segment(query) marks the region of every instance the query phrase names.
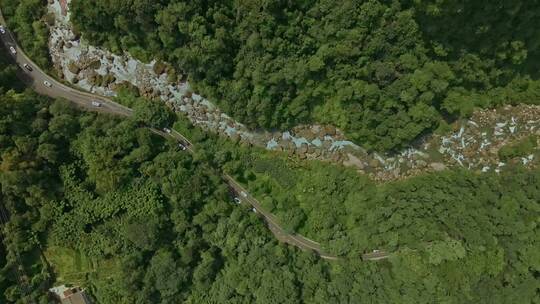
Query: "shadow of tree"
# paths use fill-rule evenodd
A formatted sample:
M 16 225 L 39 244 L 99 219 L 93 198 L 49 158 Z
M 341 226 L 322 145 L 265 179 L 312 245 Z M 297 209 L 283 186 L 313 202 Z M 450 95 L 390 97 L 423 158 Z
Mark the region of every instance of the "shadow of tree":
M 540 0 L 517 0 L 513 1 L 497 0 L 478 0 L 474 1 L 444 0 L 437 4 L 430 0 L 422 0 L 412 4 L 417 12 L 417 20 L 427 41 L 431 42 L 435 54 L 443 56 L 447 54 L 451 59 L 456 59 L 466 53 L 472 53 L 484 60 L 490 60 L 499 68 L 509 69 L 516 73 L 525 73 L 537 79 L 540 65 L 540 31 L 538 27 L 540 20 Z

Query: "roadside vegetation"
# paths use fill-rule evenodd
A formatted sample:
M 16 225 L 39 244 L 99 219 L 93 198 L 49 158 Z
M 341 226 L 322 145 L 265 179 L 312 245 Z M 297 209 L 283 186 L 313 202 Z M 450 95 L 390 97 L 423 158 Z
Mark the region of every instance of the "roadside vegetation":
M 160 59 L 174 64 L 176 69 L 187 73 L 196 90 L 218 104 L 220 109 L 253 128 L 257 127 L 286 129 L 301 123 L 316 122 L 336 125 L 346 132 L 347 137 L 368 148 L 387 151 L 402 148 L 421 135 L 434 130 L 445 120 L 469 116 L 474 109 L 521 103 L 538 104 L 540 91 L 538 76 L 540 48 L 536 27 L 540 12 L 535 1 L 435 1 L 341 1 L 339 5 L 327 0 L 293 1 L 181 1 L 73 0 L 71 4 L 72 20 L 77 31 L 92 44 L 102 45 L 119 54 L 125 51 L 143 60 Z
M 54 22 L 47 15 L 45 2 L 40 0 L 3 0 L 1 3 L 1 8 L 10 30 L 14 32 L 17 40 L 28 56 L 42 68 L 46 70 L 51 67 L 51 62 L 48 47 L 49 31 L 47 26 L 47 22 Z
M 143 98 L 138 98 L 136 102 L 133 107 L 134 115 L 133 119 L 138 122 L 142 123 L 145 125 L 157 128 L 163 128 L 169 126 L 173 122 L 174 118 L 174 113 L 168 108 L 167 108 L 163 102 L 159 101 L 148 100 Z

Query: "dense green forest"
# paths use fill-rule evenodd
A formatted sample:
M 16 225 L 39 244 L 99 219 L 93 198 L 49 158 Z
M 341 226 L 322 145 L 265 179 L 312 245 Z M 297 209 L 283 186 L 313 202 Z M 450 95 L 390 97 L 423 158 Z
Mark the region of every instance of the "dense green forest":
M 136 109 L 132 120 L 81 112 L 62 100 L 50 100 L 22 87 L 15 74 L 16 67 L 5 62 L 9 56 L 0 55 L 0 202 L 10 220 L 2 228 L 0 248 L 0 303 L 50 303 L 46 289 L 63 282 L 86 286 L 97 304 L 159 303 L 519 303 L 540 303 L 540 169 L 527 170 L 518 165 L 496 173 L 479 174 L 464 170 L 445 171 L 380 186 L 353 171 L 323 163 L 301 161 L 247 147 L 205 133 L 180 120 L 174 125 L 196 143 L 198 153 L 192 156 L 140 125 L 167 126 L 175 119 L 168 110 L 142 99 L 122 94 L 119 98 Z M 94 42 L 103 43 L 117 52 L 124 48 L 144 59 L 157 54 L 185 69 L 201 91 L 220 102 L 222 107 L 253 126 L 282 127 L 309 120 L 337 123 L 357 140 L 382 149 L 392 149 L 435 127 L 443 115 L 467 115 L 473 107 L 519 102 L 539 102 L 535 73 L 538 55 L 535 21 L 537 17 L 536 1 L 472 1 L 466 4 L 456 1 L 368 1 L 364 2 L 286 1 L 197 1 L 186 3 L 167 1 L 73 1 L 73 12 L 78 29 Z M 232 202 L 230 192 L 218 174 L 220 169 L 237 176 L 286 227 L 321 242 L 326 249 L 342 258 L 337 261 L 325 261 L 313 254 L 278 243 L 256 214 Z M 44 2 L 24 0 L 11 3 L 7 13 L 20 19 L 9 21 L 19 36 L 31 30 L 24 23 L 44 14 L 38 9 Z M 527 153 L 537 142 L 527 138 L 501 150 L 501 157 L 512 158 Z M 376 262 L 362 262 L 359 254 L 378 248 L 393 253 L 388 259 Z M 39 59 L 40 41 L 36 42 L 32 55 Z
M 459 171 L 442 173 L 376 188 L 370 181 L 333 166 L 314 164 L 312 170 L 300 162 L 296 168 L 276 157 L 271 163 L 263 156 L 256 158 L 247 149 L 191 129 L 191 134 L 201 152 L 193 157 L 139 125 L 138 121 L 80 112 L 61 100 L 52 101 L 15 86 L 14 69 L 2 63 L 0 98 L 0 198 L 11 216 L 4 229 L 0 271 L 0 301 L 7 303 L 48 302 L 46 290 L 56 284 L 67 282 L 85 285 L 98 303 L 465 303 L 539 303 L 538 256 L 539 172 L 518 170 L 500 176 L 480 176 Z M 287 219 L 286 206 L 292 218 L 302 211 L 310 226 L 329 248 L 349 257 L 336 261 L 324 261 L 314 255 L 278 243 L 255 213 L 233 203 L 228 190 L 214 169 L 219 166 L 237 175 L 263 196 L 262 191 L 276 195 L 275 199 L 262 198 L 266 207 L 271 206 L 281 219 Z M 390 259 L 377 262 L 362 262 L 355 252 L 374 248 L 384 248 L 394 252 Z M 260 182 L 261 170 L 284 176 L 279 187 L 270 179 Z M 286 193 L 295 194 L 285 207 L 282 203 Z M 290 229 L 300 228 L 291 217 Z
M 434 130 L 442 120 L 469 115 L 475 107 L 492 107 L 504 104 L 540 103 L 540 83 L 537 79 L 540 59 L 540 36 L 537 26 L 540 21 L 540 6 L 537 0 L 422 1 L 402 0 L 339 1 L 317 0 L 295 1 L 263 1 L 99 0 L 95 1 L 73 0 L 71 5 L 72 17 L 76 30 L 92 43 L 103 45 L 118 53 L 126 50 L 145 61 L 157 57 L 171 62 L 187 73 L 198 91 L 219 104 L 220 108 L 251 127 L 284 128 L 305 122 L 332 123 L 345 130 L 349 138 L 369 148 L 390 150 L 402 147 L 424 133 Z

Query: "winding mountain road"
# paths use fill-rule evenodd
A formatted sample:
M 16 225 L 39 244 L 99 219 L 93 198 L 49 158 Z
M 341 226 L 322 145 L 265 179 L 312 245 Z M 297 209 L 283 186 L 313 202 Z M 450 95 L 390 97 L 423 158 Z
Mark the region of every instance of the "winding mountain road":
M 34 90 L 40 94 L 55 98 L 63 98 L 87 110 L 118 115 L 128 117 L 133 115 L 133 110 L 117 103 L 105 97 L 92 94 L 75 89 L 61 83 L 46 73 L 35 64 L 23 51 L 18 45 L 12 34 L 7 28 L 6 23 L 0 10 L 0 23 L 4 28 L 7 33 L 0 33 L 0 37 L 7 51 L 0 54 L 11 54 L 14 61 L 18 64 L 21 69 L 18 73 L 19 78 Z M 280 226 L 277 220 L 273 215 L 262 208 L 260 203 L 239 183 L 227 174 L 223 174 L 223 179 L 242 201 L 248 204 L 257 211 L 258 215 L 264 218 L 270 230 L 279 241 L 292 245 L 306 251 L 311 251 L 316 253 L 322 258 L 330 260 L 340 259 L 324 251 L 319 243 L 315 242 L 297 234 L 292 234 L 288 232 Z M 188 139 L 177 131 L 165 132 L 161 130 L 151 129 L 151 131 L 161 136 L 175 139 L 178 142 L 183 144 L 190 153 L 195 153 L 194 147 Z M 386 258 L 390 255 L 381 251 L 375 251 L 371 253 L 362 254 L 362 260 L 377 260 Z M 24 67 L 25 64 L 31 66 L 32 72 Z M 11 46 L 17 51 L 14 55 L 10 50 Z M 94 102 L 98 102 L 100 106 L 95 106 Z M 50 86 L 46 85 L 45 82 L 49 82 Z

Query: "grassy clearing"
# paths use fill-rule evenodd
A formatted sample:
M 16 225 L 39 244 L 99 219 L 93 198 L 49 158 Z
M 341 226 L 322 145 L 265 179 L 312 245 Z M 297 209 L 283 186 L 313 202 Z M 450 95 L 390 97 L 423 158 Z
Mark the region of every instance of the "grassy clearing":
M 87 273 L 88 274 L 96 271 L 96 263 L 79 252 L 69 248 L 54 246 L 50 246 L 45 250 L 44 254 L 51 265 L 56 275 L 56 279 L 57 283 L 65 283 L 83 285 L 86 280 Z

